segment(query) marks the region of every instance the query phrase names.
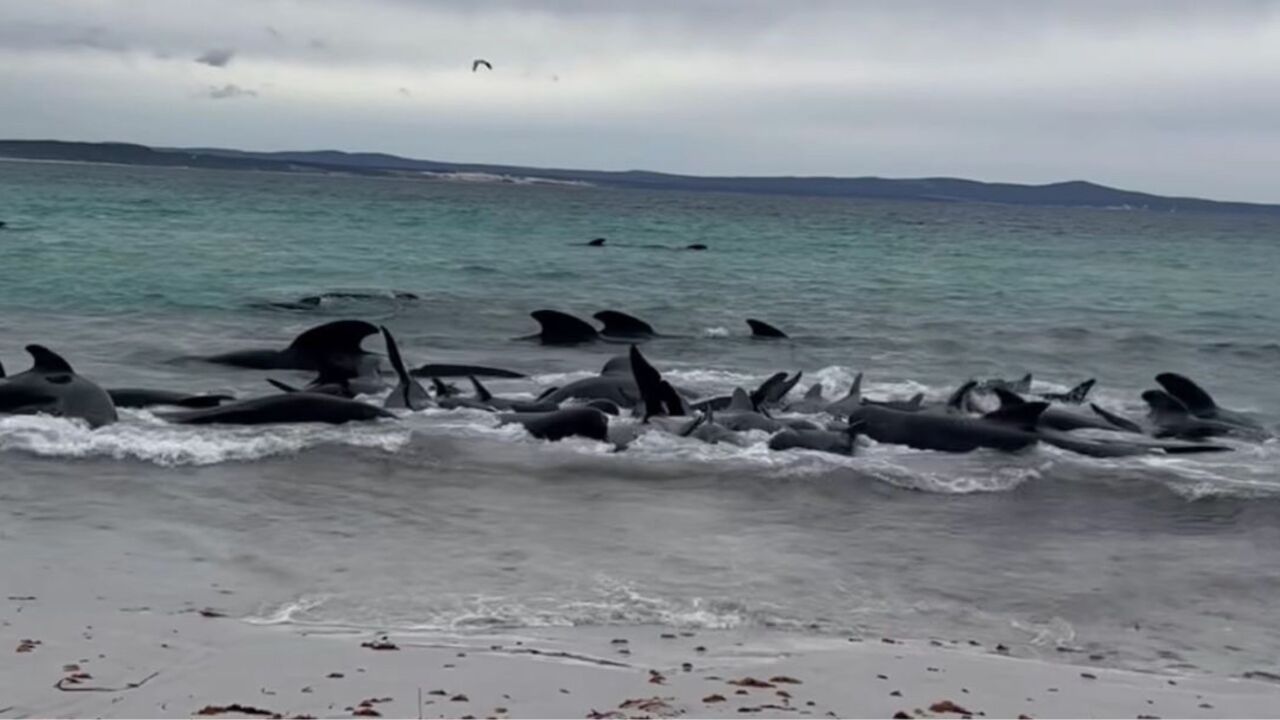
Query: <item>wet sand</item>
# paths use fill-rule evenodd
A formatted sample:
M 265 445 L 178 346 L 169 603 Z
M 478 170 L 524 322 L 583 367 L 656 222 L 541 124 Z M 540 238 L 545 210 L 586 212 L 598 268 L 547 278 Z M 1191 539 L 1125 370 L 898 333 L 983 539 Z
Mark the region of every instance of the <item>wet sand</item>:
M 1007 657 L 997 648 L 960 640 L 816 637 L 757 631 L 689 631 L 651 626 L 573 628 L 425 636 L 254 624 L 223 613 L 218 604 L 231 602 L 231 593 L 210 588 L 192 592 L 193 601 L 173 607 L 148 606 L 146 587 L 138 587 L 131 598 L 80 595 L 39 581 L 24 590 L 8 583 L 0 603 L 0 716 L 222 717 L 617 717 L 734 716 L 789 717 L 1020 717 L 1246 717 L 1271 715 L 1280 704 L 1280 685 L 1266 680 L 1142 674 Z M 63 574 L 48 570 L 26 577 L 26 583 Z

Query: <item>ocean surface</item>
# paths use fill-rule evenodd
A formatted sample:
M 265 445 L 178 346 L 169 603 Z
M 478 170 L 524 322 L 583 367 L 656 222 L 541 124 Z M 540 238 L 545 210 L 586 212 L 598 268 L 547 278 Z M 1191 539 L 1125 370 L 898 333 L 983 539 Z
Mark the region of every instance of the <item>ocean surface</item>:
M 957 456 L 870 445 L 853 458 L 768 450 L 762 434 L 746 449 L 650 434 L 624 453 L 584 439 L 547 445 L 480 412 L 427 410 L 390 421 L 336 427 L 172 427 L 147 411 L 124 411 L 121 423 L 94 431 L 57 417 L 0 417 L 0 543 L 5 589 L 21 587 L 34 568 L 72 557 L 173 599 L 194 587 L 227 589 L 227 607 L 245 622 L 270 626 L 442 632 L 576 625 L 660 624 L 687 628 L 762 627 L 831 636 L 931 638 L 1006 644 L 1013 655 L 1162 671 L 1232 675 L 1280 664 L 1280 444 L 1239 443 L 1234 453 L 1193 458 L 1088 459 L 1053 449 Z M 870 397 L 942 396 L 967 378 L 1035 376 L 1037 390 L 1062 389 L 1096 376 L 1099 402 L 1137 417 L 1156 372 L 1175 370 L 1198 380 L 1224 405 L 1280 424 L 1280 218 L 626 191 L 576 187 L 0 162 L 0 358 L 11 373 L 26 369 L 25 344 L 45 343 L 100 385 L 265 394 L 265 373 L 176 360 L 249 346 L 282 346 L 306 327 L 336 318 L 363 318 L 393 328 L 410 363 L 463 362 L 519 369 L 532 378 L 488 383 L 496 392 L 519 393 L 591 374 L 623 345 L 551 349 L 512 339 L 536 331 L 528 312 L 551 307 L 584 316 L 611 307 L 642 317 L 668 336 L 646 343 L 645 353 L 676 382 L 710 395 L 796 369 L 839 395 L 862 370 Z M 346 289 L 386 296 L 327 302 L 310 311 L 274 309 L 269 303 Z M 743 318 L 760 317 L 791 333 L 791 342 L 751 341 Z M 301 372 L 269 375 L 304 382 Z

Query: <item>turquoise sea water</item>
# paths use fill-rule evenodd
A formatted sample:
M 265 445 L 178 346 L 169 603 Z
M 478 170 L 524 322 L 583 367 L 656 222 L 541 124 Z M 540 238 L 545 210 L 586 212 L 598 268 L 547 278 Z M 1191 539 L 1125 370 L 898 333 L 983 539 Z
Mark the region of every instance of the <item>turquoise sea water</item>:
M 1209 459 L 1088 460 L 1050 450 L 955 457 L 878 446 L 850 459 L 650 438 L 621 455 L 583 441 L 547 447 L 479 413 L 430 412 L 371 427 L 242 430 L 175 428 L 142 411 L 97 432 L 54 418 L 0 418 L 0 506 L 6 514 L 5 558 L 36 541 L 111 557 L 145 550 L 157 582 L 181 582 L 198 556 L 201 570 L 243 589 L 241 614 L 259 621 L 432 629 L 542 624 L 658 622 L 685 626 L 768 625 L 821 633 L 882 632 L 945 638 L 974 633 L 1052 658 L 1059 643 L 1141 669 L 1234 673 L 1274 667 L 1280 642 L 1270 608 L 1280 584 L 1280 450 L 1273 441 Z M 592 188 L 0 162 L 0 357 L 11 372 L 25 367 L 21 346 L 36 341 L 60 351 L 84 374 L 105 385 L 264 393 L 263 374 L 172 362 L 178 357 L 287 342 L 297 332 L 328 319 L 357 316 L 392 327 L 413 362 L 475 362 L 526 371 L 534 380 L 493 383 L 502 392 L 528 392 L 596 369 L 618 346 L 549 349 L 511 340 L 536 330 L 527 313 L 544 306 L 585 316 L 608 307 L 636 314 L 668 336 L 646 344 L 646 353 L 680 383 L 711 394 L 754 383 L 777 370 L 801 370 L 836 394 L 863 370 L 871 396 L 942 394 L 969 377 L 1036 375 L 1039 389 L 1060 389 L 1097 376 L 1101 402 L 1134 415 L 1155 373 L 1173 369 L 1200 380 L 1225 406 L 1253 412 L 1273 428 L 1280 419 L 1280 283 L 1280 218 L 623 191 Z M 415 293 L 419 300 L 338 300 L 306 312 L 272 308 L 269 303 L 332 290 Z M 785 328 L 792 342 L 763 343 L 747 338 L 746 316 Z

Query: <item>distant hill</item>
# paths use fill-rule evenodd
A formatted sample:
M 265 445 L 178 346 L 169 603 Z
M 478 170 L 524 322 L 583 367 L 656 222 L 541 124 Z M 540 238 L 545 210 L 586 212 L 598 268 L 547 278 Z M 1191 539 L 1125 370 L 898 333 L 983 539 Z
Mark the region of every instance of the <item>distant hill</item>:
M 643 171 L 601 171 L 440 162 L 414 159 L 379 153 L 351 153 L 331 150 L 317 151 L 255 152 L 216 148 L 153 148 L 135 144 L 50 141 L 0 140 L 0 157 L 14 158 L 240 170 L 409 176 L 482 177 L 500 181 L 547 181 L 585 183 L 608 187 L 659 190 L 703 191 L 781 195 L 990 203 L 1014 205 L 1142 209 L 1163 212 L 1223 212 L 1280 214 L 1280 205 L 1216 201 L 1194 198 L 1170 197 L 1117 189 L 1083 181 L 1072 181 L 1038 185 L 991 183 L 947 177 L 910 179 L 815 177 L 703 177 Z

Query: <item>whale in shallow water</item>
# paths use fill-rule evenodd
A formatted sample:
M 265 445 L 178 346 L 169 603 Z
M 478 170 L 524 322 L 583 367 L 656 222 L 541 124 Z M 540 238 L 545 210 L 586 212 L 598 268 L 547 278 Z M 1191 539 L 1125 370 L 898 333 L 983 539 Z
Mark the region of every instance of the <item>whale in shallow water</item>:
M 31 344 L 25 348 L 34 361 L 30 369 L 0 381 L 0 413 L 21 414 L 45 414 L 83 420 L 93 429 L 117 422 L 118 416 L 115 405 L 106 390 L 75 372 L 65 359 L 41 345 Z
M 1220 407 L 1208 392 L 1186 377 L 1176 373 L 1165 372 L 1156 376 L 1156 380 L 1167 393 L 1178 401 L 1193 417 L 1203 420 L 1219 422 L 1239 428 L 1244 431 L 1261 434 L 1268 434 L 1258 421 L 1244 413 Z
M 463 377 L 471 377 L 522 378 L 526 377 L 525 373 L 503 369 L 482 366 L 455 364 L 428 363 L 411 370 L 410 374 L 415 377 L 440 378 Z
M 117 408 L 143 408 L 155 406 L 171 406 L 191 408 L 202 408 L 213 407 L 235 399 L 233 395 L 212 393 L 206 394 L 193 394 L 174 391 L 138 388 L 110 388 L 106 391 Z
M 553 441 L 575 436 L 604 441 L 608 441 L 608 419 L 604 413 L 596 409 L 588 407 L 574 407 L 547 412 L 521 413 L 506 413 L 498 415 L 500 424 L 517 423 L 523 425 L 526 430 L 536 438 Z
M 1051 404 L 1039 416 L 1037 427 L 1069 432 L 1076 430 L 1089 429 L 1132 432 L 1132 425 L 1118 425 L 1107 418 L 1096 413 L 1088 414 L 1064 407 Z M 994 392 L 1000 402 L 1000 407 L 1014 407 L 1028 402 L 1016 393 L 997 387 Z
M 300 334 L 285 349 L 248 349 L 229 352 L 203 358 L 208 362 L 252 369 L 290 369 L 319 371 L 325 368 L 340 368 L 350 372 L 352 376 L 376 373 L 378 357 L 360 348 L 364 339 L 379 332 L 378 328 L 370 323 L 358 320 L 339 320 L 314 327 Z
M 798 429 L 788 428 L 772 436 L 768 445 L 771 450 L 780 451 L 794 449 L 804 449 L 843 455 L 854 455 L 856 443 L 856 429 L 841 431 L 822 429 Z
M 385 409 L 362 402 L 336 396 L 309 392 L 295 392 L 243 400 L 213 408 L 165 414 L 160 416 L 169 421 L 180 424 L 217 424 L 250 425 L 317 422 L 335 424 L 384 418 L 395 419 L 394 415 Z
M 1034 445 L 1038 439 L 1035 431 L 1038 417 L 1048 407 L 1048 403 L 1036 402 L 999 410 L 977 417 L 926 411 L 920 412 L 905 411 L 876 405 L 861 405 L 850 415 L 849 426 L 877 442 L 911 447 L 916 449 L 960 453 L 986 448 L 1008 451 L 1017 451 Z

